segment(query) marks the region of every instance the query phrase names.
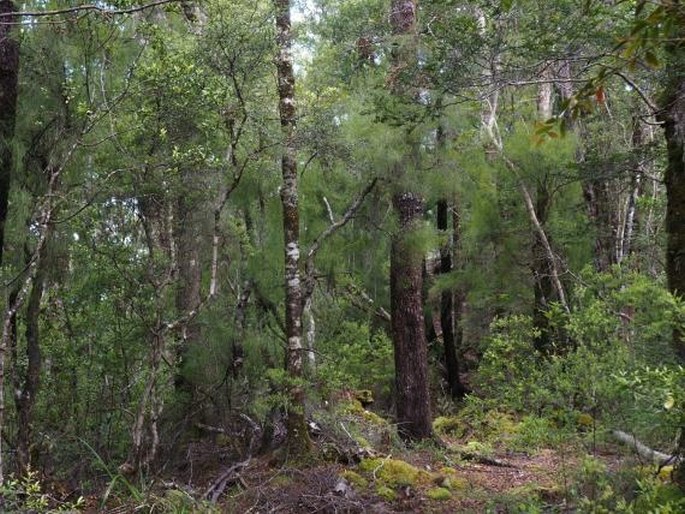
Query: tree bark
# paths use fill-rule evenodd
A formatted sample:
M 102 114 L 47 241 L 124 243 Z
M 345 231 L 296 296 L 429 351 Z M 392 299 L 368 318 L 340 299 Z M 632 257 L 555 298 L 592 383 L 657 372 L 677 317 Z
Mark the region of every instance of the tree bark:
M 19 61 L 19 43 L 14 37 L 13 30 L 16 19 L 11 16 L 2 18 L 0 25 L 0 266 L 3 262 L 3 254 L 5 227 L 8 213 L 9 194 L 13 164 L 12 140 L 14 136 L 16 119 Z M 10 0 L 0 0 L 0 14 L 4 15 L 16 12 L 14 2 Z
M 663 125 L 667 147 L 667 166 L 665 174 L 666 192 L 667 196 L 666 217 L 667 248 L 666 255 L 666 271 L 669 290 L 676 296 L 685 297 L 685 122 L 685 49 L 678 42 L 667 46 L 667 68 L 669 72 L 666 80 L 661 103 L 661 110 L 658 116 Z M 673 347 L 682 362 L 685 362 L 685 335 L 680 327 L 675 327 L 673 335 Z M 682 33 L 672 35 L 682 37 Z M 675 2 L 676 8 L 680 2 Z
M 462 332 L 459 325 L 460 321 L 459 317 L 462 293 L 460 289 L 442 291 L 440 305 L 440 323 L 442 331 L 447 379 L 451 396 L 456 399 L 462 398 L 466 392 L 459 375 L 460 370 L 458 352 L 461 346 Z M 445 274 L 451 272 L 454 264 L 452 256 L 459 243 L 459 215 L 454 215 L 453 220 L 454 225 L 452 232 L 453 236 L 452 245 L 448 241 L 440 250 L 440 273 Z M 447 200 L 440 200 L 437 206 L 437 229 L 446 235 L 448 228 L 448 221 L 450 209 Z M 453 205 L 452 209 L 456 209 Z
M 287 446 L 290 454 L 302 455 L 310 451 L 311 447 L 305 419 L 304 406 L 305 394 L 301 382 L 304 370 L 302 336 L 302 294 L 299 267 L 300 254 L 299 237 L 299 212 L 298 199 L 297 150 L 295 138 L 296 118 L 295 95 L 295 78 L 293 70 L 290 0 L 274 0 L 276 11 L 276 21 L 278 54 L 276 58 L 280 121 L 283 137 L 281 163 L 282 178 L 281 197 L 283 214 L 285 279 L 285 323 L 287 343 L 286 366 L 290 380 L 289 393 L 291 403 L 287 418 Z
M 423 257 L 409 243 L 410 234 L 418 229 L 425 206 L 424 200 L 420 195 L 410 191 L 399 191 L 394 194 L 392 202 L 399 219 L 399 228 L 392 241 L 391 248 L 390 279 L 392 336 L 394 349 L 396 400 L 398 430 L 402 437 L 409 440 L 418 440 L 432 437 L 432 425 L 428 379 L 427 346 L 423 309 Z M 391 0 L 390 21 L 393 35 L 401 37 L 392 53 L 392 71 L 389 80 L 390 92 L 400 98 L 413 99 L 411 87 L 404 76 L 417 59 L 415 42 L 417 15 L 417 4 L 415 0 Z M 409 162 L 399 164 L 395 171 L 399 183 L 407 173 Z
M 423 256 L 408 244 L 407 235 L 416 229 L 424 209 L 424 202 L 422 198 L 412 193 L 394 194 L 393 204 L 400 218 L 400 227 L 392 242 L 390 279 L 392 335 L 394 349 L 396 400 L 398 431 L 406 439 L 418 440 L 433 436 L 428 381 L 427 348 L 423 309 Z
M 40 385 L 41 365 L 42 360 L 39 329 L 40 305 L 44 290 L 45 278 L 42 264 L 37 272 L 29 294 L 26 312 L 26 329 L 25 327 L 27 367 L 24 378 L 23 383 L 15 392 L 15 403 L 18 418 L 17 471 L 21 477 L 27 472 L 31 464 L 32 457 L 30 450 L 33 437 L 33 411 L 35 406 Z

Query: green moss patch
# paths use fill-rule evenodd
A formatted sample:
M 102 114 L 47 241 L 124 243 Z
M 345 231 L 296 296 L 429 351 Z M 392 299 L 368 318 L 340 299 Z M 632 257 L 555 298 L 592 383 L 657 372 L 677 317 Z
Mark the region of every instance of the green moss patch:
M 448 500 L 453 496 L 449 489 L 442 487 L 436 487 L 428 490 L 426 494 L 430 499 L 434 500 L 443 501 Z
M 381 485 L 376 488 L 376 494 L 380 497 L 387 501 L 391 501 L 395 500 L 397 495 L 395 491 L 389 487 Z
M 391 487 L 406 486 L 416 486 L 422 484 L 429 483 L 432 477 L 431 474 L 412 465 L 404 461 L 396 459 L 378 458 L 364 459 L 359 465 L 359 469 L 365 472 L 372 473 L 377 480 L 383 484 Z
M 349 483 L 358 488 L 364 488 L 368 487 L 369 481 L 359 474 L 351 470 L 345 470 L 341 473 L 341 477 L 348 481 Z

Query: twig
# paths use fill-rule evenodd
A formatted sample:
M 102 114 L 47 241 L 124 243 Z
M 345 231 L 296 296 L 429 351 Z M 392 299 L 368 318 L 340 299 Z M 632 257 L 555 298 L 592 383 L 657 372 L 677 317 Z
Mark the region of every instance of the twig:
M 240 476 L 238 474 L 239 471 L 248 465 L 250 461 L 250 456 L 247 459 L 232 466 L 227 469 L 221 474 L 217 480 L 215 480 L 205 493 L 203 497 L 213 503 L 215 503 L 224 491 L 229 482 L 232 481 L 240 480 Z
M 98 4 L 85 4 L 68 8 L 44 11 L 24 11 L 5 13 L 0 14 L 0 19 L 7 17 L 45 17 L 66 14 L 79 13 L 91 11 L 106 15 L 117 15 L 130 14 L 138 12 L 158 6 L 166 4 L 179 3 L 184 0 L 156 0 L 146 4 L 120 9 L 110 9 Z

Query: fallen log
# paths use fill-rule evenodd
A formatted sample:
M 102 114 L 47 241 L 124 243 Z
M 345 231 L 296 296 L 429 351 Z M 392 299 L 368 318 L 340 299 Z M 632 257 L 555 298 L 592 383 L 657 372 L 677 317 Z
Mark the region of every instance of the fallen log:
M 650 448 L 641 442 L 634 436 L 620 430 L 613 430 L 611 433 L 617 440 L 633 448 L 638 455 L 643 458 L 652 461 L 662 467 L 674 462 L 678 456 L 661 452 Z

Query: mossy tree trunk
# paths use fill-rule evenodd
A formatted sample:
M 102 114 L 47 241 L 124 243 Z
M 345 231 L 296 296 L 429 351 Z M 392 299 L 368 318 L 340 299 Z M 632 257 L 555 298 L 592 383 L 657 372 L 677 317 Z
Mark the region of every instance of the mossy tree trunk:
M 286 365 L 290 382 L 288 386 L 289 390 L 290 404 L 287 417 L 287 444 L 289 453 L 300 456 L 307 453 L 312 449 L 307 429 L 304 408 L 305 393 L 301 383 L 304 371 L 302 337 L 302 289 L 299 268 L 300 259 L 297 154 L 295 135 L 296 123 L 295 92 L 295 78 L 293 70 L 290 0 L 273 0 L 276 10 L 277 48 L 278 53 L 276 57 L 280 122 L 282 130 L 282 144 L 281 167 L 282 174 L 281 197 L 283 215 L 285 279 L 285 325 L 287 342 L 286 355 Z

